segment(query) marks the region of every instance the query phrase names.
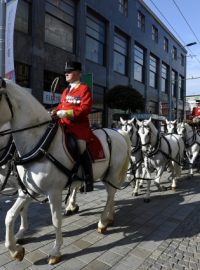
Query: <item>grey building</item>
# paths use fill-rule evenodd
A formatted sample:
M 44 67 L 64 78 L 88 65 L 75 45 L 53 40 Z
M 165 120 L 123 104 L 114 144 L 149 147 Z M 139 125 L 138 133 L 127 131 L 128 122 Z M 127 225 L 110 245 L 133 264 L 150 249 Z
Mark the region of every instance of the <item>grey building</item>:
M 107 108 L 104 104 L 104 96 L 107 90 L 118 84 L 129 85 L 138 90 L 145 98 L 145 113 L 164 115 L 171 119 L 176 118 L 182 119 L 184 115 L 184 108 L 186 88 L 185 80 L 186 76 L 186 51 L 184 47 L 145 4 L 142 0 L 64 0 L 19 0 L 15 25 L 14 53 L 16 76 L 17 82 L 26 87 L 31 88 L 34 96 L 46 106 L 51 103 L 50 86 L 54 76 L 63 75 L 66 60 L 77 60 L 82 62 L 83 68 L 83 74 L 93 78 L 93 95 L 95 112 L 91 116 L 91 122 L 106 126 L 111 124 L 114 111 Z

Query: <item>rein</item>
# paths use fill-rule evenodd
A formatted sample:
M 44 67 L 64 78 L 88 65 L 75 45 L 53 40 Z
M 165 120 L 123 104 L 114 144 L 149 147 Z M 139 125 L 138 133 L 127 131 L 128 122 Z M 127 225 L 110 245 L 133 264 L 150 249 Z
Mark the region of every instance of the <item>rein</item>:
M 53 122 L 52 120 L 48 120 L 48 121 L 43 122 L 36 125 L 31 126 L 19 129 L 13 130 L 10 129 L 4 130 L 0 132 L 0 136 L 3 136 L 11 134 L 20 132 L 31 129 L 36 128 L 42 126 L 46 124 L 49 124 Z

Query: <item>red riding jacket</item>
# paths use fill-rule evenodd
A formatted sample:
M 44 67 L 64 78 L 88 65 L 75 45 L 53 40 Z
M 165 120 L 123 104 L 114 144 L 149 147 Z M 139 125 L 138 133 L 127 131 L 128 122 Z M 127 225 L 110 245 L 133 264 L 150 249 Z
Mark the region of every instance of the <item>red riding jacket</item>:
M 73 110 L 73 119 L 69 120 L 69 119 L 65 117 L 61 119 L 59 121 L 67 126 L 67 132 L 74 134 L 77 139 L 82 139 L 86 141 L 87 142 L 90 140 L 92 131 L 91 131 L 89 123 L 88 114 L 90 113 L 92 105 L 92 95 L 90 89 L 86 84 L 81 83 L 73 87 L 69 93 L 67 87 L 63 92 L 60 103 L 56 109 L 56 111 L 61 110 Z

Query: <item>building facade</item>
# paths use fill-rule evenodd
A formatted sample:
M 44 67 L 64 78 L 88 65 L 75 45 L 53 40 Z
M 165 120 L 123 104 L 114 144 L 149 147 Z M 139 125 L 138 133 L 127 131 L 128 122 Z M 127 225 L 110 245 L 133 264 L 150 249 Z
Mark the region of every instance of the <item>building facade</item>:
M 76 60 L 81 62 L 83 67 L 83 76 L 89 76 L 93 81 L 94 112 L 91 116 L 91 122 L 103 126 L 110 126 L 115 110 L 108 109 L 104 103 L 105 92 L 116 85 L 130 85 L 145 97 L 145 112 L 165 116 L 170 119 L 178 118 L 180 121 L 184 115 L 184 111 L 186 87 L 186 51 L 184 47 L 145 4 L 142 0 L 101 0 L 101 4 L 94 0 L 19 0 L 15 25 L 14 52 L 16 81 L 23 86 L 31 89 L 34 96 L 46 106 L 52 103 L 50 91 L 50 84 L 56 76 L 64 74 L 64 67 L 67 60 Z M 56 96 L 59 100 L 59 92 Z

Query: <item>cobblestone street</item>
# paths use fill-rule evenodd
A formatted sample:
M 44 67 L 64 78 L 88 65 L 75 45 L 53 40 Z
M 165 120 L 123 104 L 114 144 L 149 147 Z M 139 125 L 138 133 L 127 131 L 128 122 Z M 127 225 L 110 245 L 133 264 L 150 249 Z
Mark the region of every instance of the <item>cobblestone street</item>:
M 98 234 L 96 230 L 98 221 L 106 200 L 106 192 L 102 183 L 99 182 L 95 184 L 95 191 L 87 194 L 78 194 L 78 202 L 80 209 L 78 214 L 70 217 L 64 217 L 62 228 L 63 233 L 62 260 L 58 265 L 50 266 L 47 263 L 47 257 L 54 240 L 54 233 L 48 204 L 42 205 L 36 202 L 31 203 L 28 215 L 29 219 L 30 227 L 25 239 L 23 242 L 26 252 L 24 260 L 20 262 L 13 261 L 8 252 L 4 246 L 5 232 L 5 227 L 4 223 L 6 213 L 13 203 L 14 198 L 6 196 L 0 196 L 0 223 L 1 228 L 0 235 L 0 270 L 44 269 L 75 270 L 83 269 L 94 270 L 104 270 L 108 269 L 123 270 L 136 269 L 141 270 L 154 269 L 179 269 L 183 270 L 190 269 L 200 269 L 200 184 L 200 175 L 196 174 L 193 178 L 189 178 L 185 173 L 179 178 L 177 192 L 173 193 L 170 189 L 170 183 L 167 181 L 168 175 L 166 172 L 162 180 L 167 189 L 165 192 L 158 192 L 152 183 L 151 203 L 144 203 L 143 200 L 145 192 L 145 186 L 141 191 L 138 197 L 132 197 L 132 187 L 129 187 L 116 193 L 116 211 L 115 222 L 113 226 L 108 228 L 104 235 Z M 16 221 L 16 229 L 19 224 L 19 220 Z

